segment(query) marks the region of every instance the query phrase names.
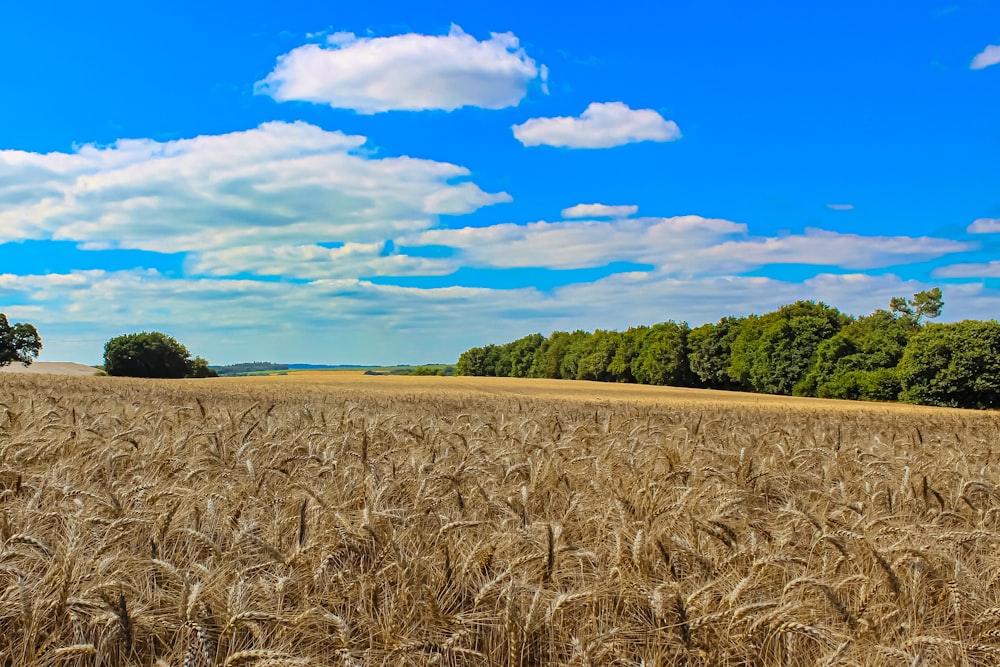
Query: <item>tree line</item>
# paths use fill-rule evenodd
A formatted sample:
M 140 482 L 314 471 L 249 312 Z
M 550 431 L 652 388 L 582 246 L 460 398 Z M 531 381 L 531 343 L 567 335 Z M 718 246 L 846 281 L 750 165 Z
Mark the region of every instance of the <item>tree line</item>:
M 258 361 L 224 365 L 210 367 L 220 376 L 238 376 L 252 373 L 276 371 L 288 371 L 288 365 L 284 364 Z
M 196 378 L 217 377 L 217 372 L 209 366 L 208 361 L 199 356 L 192 357 L 190 351 L 173 337 L 154 331 L 115 336 L 106 343 L 104 349 L 104 365 L 98 368 L 108 375 L 150 378 Z M 28 323 L 10 324 L 4 313 L 0 313 L 0 368 L 17 362 L 29 367 L 38 356 L 43 346 L 41 338 L 34 326 Z
M 729 317 L 691 329 L 686 323 L 671 321 L 619 331 L 610 330 L 554 332 L 547 337 L 536 333 L 505 344 L 471 348 L 461 355 L 455 368 L 458 375 L 571 379 L 746 391 L 760 393 L 880 401 L 900 401 L 917 404 L 985 409 L 1000 407 L 1000 324 L 997 320 L 927 323 L 941 314 L 943 303 L 940 288 L 916 293 L 912 299 L 894 297 L 887 308 L 855 318 L 821 302 L 799 301 L 761 315 Z

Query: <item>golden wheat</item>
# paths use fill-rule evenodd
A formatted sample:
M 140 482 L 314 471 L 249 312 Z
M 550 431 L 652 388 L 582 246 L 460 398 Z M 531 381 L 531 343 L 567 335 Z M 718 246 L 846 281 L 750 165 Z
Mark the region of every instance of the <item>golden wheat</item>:
M 581 384 L 533 398 L 530 383 L 441 379 L 384 383 L 275 379 L 176 382 L 0 375 L 0 665 L 121 665 L 207 667 L 258 665 L 786 665 L 995 664 L 1000 651 L 1000 426 L 995 414 L 696 394 L 604 387 L 589 396 Z

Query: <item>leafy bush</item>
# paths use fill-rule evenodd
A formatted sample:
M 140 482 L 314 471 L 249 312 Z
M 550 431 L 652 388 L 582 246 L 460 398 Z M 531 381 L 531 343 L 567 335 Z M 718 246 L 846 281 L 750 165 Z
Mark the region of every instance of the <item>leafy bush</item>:
M 445 369 L 433 366 L 417 366 L 409 372 L 410 375 L 419 376 L 443 376 L 445 373 Z
M 897 399 L 901 388 L 899 376 L 895 368 L 883 368 L 870 371 L 860 370 L 848 371 L 837 375 L 832 379 L 817 386 L 815 395 L 821 398 L 832 398 L 856 400 L 883 401 L 893 401 Z
M 189 350 L 174 338 L 156 331 L 122 335 L 111 339 L 106 344 L 104 350 L 104 367 L 108 375 L 149 378 L 215 377 L 215 371 L 209 368 L 207 361 L 199 356 L 192 359 Z

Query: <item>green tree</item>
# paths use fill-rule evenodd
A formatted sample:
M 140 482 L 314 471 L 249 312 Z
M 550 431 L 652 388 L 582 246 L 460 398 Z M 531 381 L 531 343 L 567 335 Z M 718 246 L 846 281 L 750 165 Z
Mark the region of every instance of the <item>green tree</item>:
M 34 326 L 26 323 L 10 324 L 5 314 L 0 313 L 0 368 L 16 362 L 30 365 L 38 355 L 43 346 L 40 338 Z
M 208 361 L 200 356 L 197 356 L 190 360 L 187 375 L 187 377 L 196 378 L 201 378 L 218 377 L 218 373 L 214 369 L 210 368 Z
M 942 311 L 944 303 L 942 297 L 942 292 L 940 288 L 936 287 L 932 289 L 915 293 L 913 299 L 908 300 L 903 297 L 893 297 L 890 301 L 890 311 L 919 324 L 923 318 L 931 319 L 939 317 Z
M 509 373 L 511 377 L 529 377 L 536 353 L 543 344 L 545 338 L 539 333 L 534 333 L 517 340 L 510 344 L 510 371 Z
M 104 364 L 107 375 L 150 378 L 172 378 L 195 377 L 208 377 L 208 363 L 199 356 L 192 360 L 189 350 L 174 338 L 156 331 L 122 335 L 111 339 L 106 344 L 104 350 Z
M 486 366 L 487 358 L 487 351 L 481 347 L 474 347 L 467 350 L 461 354 L 455 368 L 456 375 L 467 376 L 484 376 L 488 374 Z
M 690 367 L 702 386 L 714 389 L 734 389 L 738 388 L 728 373 L 732 362 L 732 344 L 739 332 L 743 320 L 735 317 L 724 317 L 714 324 L 710 323 L 695 328 L 688 335 L 688 352 Z
M 643 338 L 641 347 L 630 368 L 637 382 L 644 384 L 682 386 L 690 386 L 694 379 L 691 373 L 687 357 L 687 336 L 690 330 L 686 323 L 678 323 L 670 321 L 652 326 Z
M 555 331 L 550 334 L 535 353 L 529 375 L 530 377 L 560 379 L 562 361 L 571 342 L 571 333 L 560 331 Z
M 609 379 L 617 382 L 636 383 L 636 379 L 632 369 L 633 365 L 641 350 L 643 342 L 650 329 L 647 325 L 638 327 L 632 327 L 619 335 L 619 340 L 613 357 L 608 366 L 608 373 Z
M 985 409 L 1000 407 L 1000 324 L 996 320 L 986 321 L 967 320 L 955 323 L 927 325 L 910 339 L 898 367 L 902 389 L 900 400 L 917 404 Z
M 577 330 L 569 335 L 569 340 L 559 366 L 559 377 L 562 379 L 578 379 L 580 361 L 591 352 L 592 338 L 592 334 L 582 330 Z
M 890 311 L 877 310 L 872 315 L 860 318 L 844 327 L 836 334 L 818 345 L 814 364 L 800 388 L 800 392 L 825 398 L 838 398 L 858 400 L 895 400 L 900 390 L 900 384 L 895 369 L 902 357 L 909 338 L 920 329 L 913 318 L 897 317 Z
M 506 377 L 510 376 L 512 367 L 511 358 L 511 343 L 500 345 L 486 345 L 486 375 L 496 377 Z
M 747 318 L 733 341 L 729 376 L 743 388 L 762 393 L 790 395 L 810 370 L 817 349 L 820 343 L 836 334 L 850 319 L 838 310 L 820 302 L 799 301 L 762 316 Z M 799 393 L 806 393 L 807 386 L 802 386 Z
M 590 336 L 583 356 L 579 359 L 576 378 L 581 380 L 610 381 L 614 379 L 609 369 L 622 338 L 622 334 L 614 331 L 597 330 Z

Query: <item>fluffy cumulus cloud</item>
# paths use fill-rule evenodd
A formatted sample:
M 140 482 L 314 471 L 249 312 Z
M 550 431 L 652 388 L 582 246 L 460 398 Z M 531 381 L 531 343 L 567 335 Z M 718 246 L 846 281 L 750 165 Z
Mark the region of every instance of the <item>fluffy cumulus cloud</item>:
M 598 203 L 593 204 L 578 204 L 574 206 L 563 209 L 561 212 L 562 217 L 567 219 L 588 218 L 621 218 L 631 216 L 638 212 L 638 205 L 617 205 L 611 206 Z
M 970 68 L 974 70 L 984 69 L 993 65 L 1000 64 L 1000 45 L 989 45 L 981 52 L 974 57 L 971 63 Z
M 449 163 L 408 157 L 378 158 L 364 148 L 366 139 L 301 123 L 273 122 L 251 130 L 172 141 L 124 140 L 107 147 L 84 146 L 71 153 L 0 152 L 0 241 L 68 240 L 86 249 L 116 248 L 185 254 L 188 274 L 211 276 L 265 275 L 304 279 L 447 275 L 463 267 L 576 269 L 626 262 L 651 265 L 664 272 L 691 276 L 737 273 L 773 264 L 805 264 L 856 269 L 878 268 L 931 259 L 976 247 L 972 243 L 933 238 L 867 236 L 816 230 L 776 237 L 752 236 L 746 224 L 696 216 L 631 218 L 639 210 L 633 205 L 580 204 L 566 209 L 560 222 L 509 223 L 463 228 L 441 228 L 440 215 L 470 213 L 482 207 L 512 200 L 506 192 L 488 193 L 471 181 L 468 169 Z M 404 254 L 396 247 L 445 246 L 447 257 Z M 1000 231 L 1000 220 L 979 219 L 969 227 L 970 232 Z
M 410 33 L 386 37 L 359 37 L 351 33 L 334 33 L 325 44 L 306 44 L 280 56 L 274 70 L 257 85 L 257 91 L 280 101 L 305 101 L 353 110 L 367 114 L 395 110 L 455 109 L 468 106 L 498 109 L 517 105 L 524 97 L 531 81 L 545 78 L 546 69 L 537 65 L 520 46 L 518 38 L 510 33 L 492 33 L 489 39 L 480 41 L 453 25 L 448 35 L 436 36 Z
M 677 140 L 681 137 L 680 129 L 674 121 L 664 119 L 659 113 L 651 109 L 634 110 L 620 102 L 591 103 L 580 117 L 561 117 L 533 118 L 513 127 L 514 136 L 525 146 L 544 145 L 573 148 L 608 148 L 636 142 L 648 141 L 665 142 Z
M 1000 219 L 981 218 L 976 220 L 967 227 L 967 232 L 975 234 L 979 234 L 1000 233 Z
M 45 358 L 97 362 L 103 342 L 110 336 L 139 328 L 164 330 L 220 364 L 248 359 L 395 363 L 452 360 L 465 347 L 561 328 L 623 327 L 675 318 L 695 324 L 735 312 L 760 312 L 800 298 L 820 299 L 864 312 L 887 304 L 890 296 L 911 294 L 929 286 L 860 271 L 937 258 L 979 247 L 975 242 L 923 237 L 869 236 L 814 230 L 778 236 L 754 234 L 746 223 L 697 216 L 635 217 L 636 205 L 582 204 L 565 209 L 559 221 L 518 222 L 450 228 L 443 217 L 510 200 L 508 193 L 483 191 L 463 166 L 409 157 L 383 158 L 365 145 L 366 139 L 301 123 L 268 123 L 251 130 L 174 141 L 128 140 L 103 147 L 86 145 L 70 153 L 0 152 L 0 241 L 68 240 L 86 249 L 115 248 L 182 253 L 184 266 L 176 274 L 144 269 L 125 271 L 75 271 L 42 275 L 0 274 L 0 300 L 7 315 L 32 321 L 46 337 Z M 598 279 L 567 279 L 554 289 L 459 287 L 463 267 L 498 271 L 537 267 L 553 271 L 597 268 Z M 997 311 L 1000 297 L 983 286 L 946 286 L 949 318 Z M 804 282 L 747 274 L 776 264 L 813 264 L 818 275 Z M 940 277 L 995 276 L 993 263 L 942 268 Z M 394 277 L 435 276 L 435 288 L 402 287 Z M 981 219 L 970 225 L 970 232 L 999 232 L 999 220 Z M 826 266 L 859 271 L 848 275 L 826 275 Z M 400 341 L 421 341 L 415 348 Z
M 0 151 L 0 242 L 33 239 L 71 240 L 90 248 L 121 248 L 168 252 L 208 252 L 248 245 L 297 246 L 320 243 L 374 243 L 435 226 L 439 213 L 467 213 L 489 204 L 511 201 L 506 193 L 486 193 L 469 180 L 469 170 L 453 164 L 406 157 L 378 159 L 361 150 L 366 138 L 328 131 L 305 123 L 274 123 L 246 131 L 160 143 L 150 140 L 120 141 L 109 147 L 86 146 L 71 154 Z

